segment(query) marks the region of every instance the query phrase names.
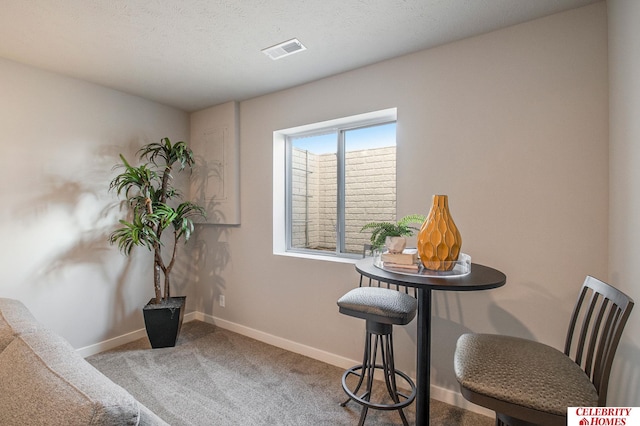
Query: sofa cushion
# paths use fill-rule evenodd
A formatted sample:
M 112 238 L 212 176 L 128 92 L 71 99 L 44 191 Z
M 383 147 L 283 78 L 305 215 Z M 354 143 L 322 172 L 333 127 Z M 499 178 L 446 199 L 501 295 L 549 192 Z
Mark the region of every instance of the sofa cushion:
M 2 388 L 0 395 L 0 412 L 3 420 L 9 424 L 68 425 L 138 425 L 140 415 L 138 402 L 127 392 L 104 376 L 77 354 L 66 340 L 49 331 L 36 331 L 15 337 L 0 355 L 0 381 Z
M 6 348 L 17 335 L 33 332 L 39 328 L 39 324 L 23 303 L 17 300 L 5 298 L 0 298 L 0 352 Z

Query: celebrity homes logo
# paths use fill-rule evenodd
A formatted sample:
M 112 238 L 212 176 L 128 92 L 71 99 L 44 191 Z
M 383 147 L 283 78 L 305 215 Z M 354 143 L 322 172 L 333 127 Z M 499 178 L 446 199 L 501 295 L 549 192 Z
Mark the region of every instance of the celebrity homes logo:
M 568 407 L 567 426 L 633 426 L 640 425 L 640 408 L 636 407 Z

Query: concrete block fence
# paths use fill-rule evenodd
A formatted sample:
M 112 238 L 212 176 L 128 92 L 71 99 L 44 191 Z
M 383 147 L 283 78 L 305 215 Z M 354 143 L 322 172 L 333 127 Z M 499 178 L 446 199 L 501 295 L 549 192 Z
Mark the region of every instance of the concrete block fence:
M 369 242 L 369 234 L 359 232 L 363 225 L 373 221 L 396 221 L 396 147 L 380 148 L 347 152 L 345 164 L 345 235 L 346 251 L 353 253 L 362 253 L 363 245 Z M 335 154 L 317 154 L 295 148 L 292 153 L 293 163 L 292 183 L 293 187 L 292 217 L 293 221 L 292 243 L 294 247 L 334 251 L 336 247 L 337 201 L 337 167 Z

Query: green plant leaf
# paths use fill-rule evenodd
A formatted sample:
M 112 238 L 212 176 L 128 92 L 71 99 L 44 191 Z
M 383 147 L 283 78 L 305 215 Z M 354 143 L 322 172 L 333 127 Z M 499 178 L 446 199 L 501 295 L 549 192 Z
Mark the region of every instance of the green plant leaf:
M 170 206 L 166 204 L 162 203 L 154 203 L 153 208 L 153 213 L 148 215 L 147 214 L 148 219 L 153 221 L 155 224 L 159 225 L 161 229 L 166 229 L 175 219 L 177 215 L 176 211 Z
M 194 156 L 192 151 L 184 141 L 180 141 L 172 145 L 170 139 L 166 137 L 162 139 L 160 143 L 151 143 L 144 146 L 138 151 L 140 159 L 146 159 L 156 165 L 158 165 L 158 160 L 160 157 L 163 161 L 162 166 L 170 168 L 176 162 L 180 163 L 180 170 L 183 170 L 187 166 L 192 166 L 194 162 Z
M 137 153 L 142 164 L 135 167 L 130 164 L 124 156 L 120 154 L 121 163 L 113 167 L 122 170 L 110 183 L 109 190 L 116 192 L 118 196 L 124 196 L 123 205 L 128 206 L 131 221 L 121 220 L 120 226 L 108 236 L 111 244 L 117 244 L 122 253 L 129 255 L 134 246 L 144 246 L 154 253 L 154 287 L 157 301 L 162 297 L 159 287 L 160 273 L 165 274 L 165 297 L 169 294 L 169 275 L 176 256 L 175 244 L 182 236 L 188 241 L 194 230 L 193 218 L 204 215 L 204 208 L 190 202 L 180 203 L 176 208 L 171 206 L 177 204 L 168 202 L 173 199 L 182 197 L 179 191 L 172 186 L 172 167 L 176 162 L 181 170 L 195 163 L 193 153 L 186 143 L 182 141 L 172 144 L 169 138 L 162 138 L 159 143 L 145 144 Z M 171 258 L 166 264 L 161 252 L 163 245 L 161 239 L 163 231 L 171 225 L 175 228 L 174 243 Z
M 148 197 L 153 186 L 158 183 L 159 176 L 155 171 L 151 169 L 145 164 L 135 167 L 131 166 L 126 160 L 124 156 L 119 154 L 123 164 L 115 166 L 118 168 L 124 168 L 125 170 L 113 179 L 110 184 L 110 190 L 115 190 L 119 197 L 123 192 L 126 198 L 133 192 L 133 196 L 140 195 Z
M 192 202 L 183 202 L 176 208 L 177 215 L 173 222 L 174 229 L 176 233 L 176 238 L 178 239 L 184 235 L 185 241 L 188 241 L 194 229 L 193 219 L 191 218 L 198 217 L 206 218 L 206 216 L 204 208 Z
M 134 246 L 144 246 L 152 250 L 155 244 L 159 242 L 152 223 L 146 222 L 139 216 L 135 216 L 133 222 L 128 222 L 124 220 L 119 221 L 122 226 L 114 231 L 109 238 L 111 244 L 117 244 L 120 251 L 129 256 Z
M 404 217 L 396 223 L 390 222 L 371 222 L 366 224 L 362 227 L 360 232 L 371 231 L 370 241 L 373 249 L 378 249 L 384 246 L 385 242 L 387 236 L 412 236 L 414 232 L 419 230 L 419 227 L 409 225 L 413 223 L 420 223 L 420 224 L 426 220 L 425 216 L 418 214 L 413 214 Z

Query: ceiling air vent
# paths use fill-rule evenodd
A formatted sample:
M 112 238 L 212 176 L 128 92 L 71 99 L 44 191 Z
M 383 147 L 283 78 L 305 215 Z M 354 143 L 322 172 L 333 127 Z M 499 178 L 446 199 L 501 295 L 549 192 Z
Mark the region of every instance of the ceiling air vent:
M 307 49 L 301 44 L 296 38 L 289 40 L 267 48 L 263 49 L 262 52 L 269 56 L 272 60 L 276 60 L 284 57 Z

